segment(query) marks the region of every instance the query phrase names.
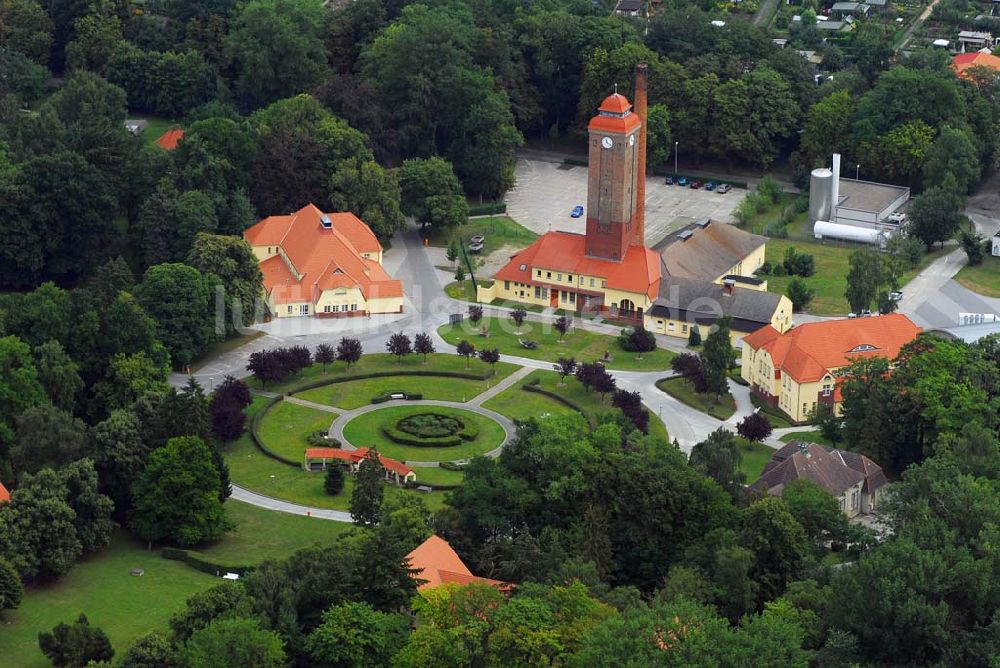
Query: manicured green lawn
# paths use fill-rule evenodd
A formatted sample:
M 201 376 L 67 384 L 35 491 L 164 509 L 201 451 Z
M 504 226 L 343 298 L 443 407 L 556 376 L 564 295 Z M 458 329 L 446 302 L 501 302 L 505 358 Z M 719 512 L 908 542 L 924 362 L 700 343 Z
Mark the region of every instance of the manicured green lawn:
M 775 451 L 776 450 L 762 443 L 753 443 L 741 438 L 738 439 L 740 451 L 742 457 L 740 469 L 746 474 L 746 483 L 750 484 L 757 480 L 760 476 L 766 463 L 768 462 Z
M 306 439 L 309 434 L 318 431 L 326 431 L 337 417 L 335 413 L 328 412 L 284 401 L 278 403 L 269 410 L 260 423 L 259 436 L 265 445 L 276 453 L 295 461 L 301 460 L 308 445 Z
M 154 629 L 163 629 L 171 615 L 182 607 L 188 596 L 218 583 L 218 579 L 189 567 L 182 562 L 163 559 L 158 549 L 147 551 L 145 546 L 119 531 L 105 552 L 88 557 L 74 566 L 67 575 L 53 583 L 30 588 L 18 609 L 0 614 L 0 665 L 22 668 L 51 665 L 37 647 L 38 632 L 51 630 L 59 622 L 73 622 L 82 611 L 92 624 L 107 632 L 118 658 L 135 638 Z M 144 569 L 142 577 L 129 575 L 132 568 Z
M 344 428 L 345 440 L 357 447 L 369 447 L 376 445 L 380 453 L 391 458 L 408 461 L 448 461 L 466 459 L 489 452 L 502 444 L 505 433 L 500 424 L 489 418 L 464 410 L 434 406 L 394 406 L 373 411 L 352 419 Z M 405 416 L 431 412 L 455 417 L 478 428 L 479 432 L 475 439 L 450 447 L 425 447 L 400 445 L 392 441 L 382 433 L 382 426 L 392 426 Z
M 776 429 L 795 426 L 789 417 L 780 409 L 765 403 L 761 400 L 755 394 L 751 393 L 751 403 L 766 415 L 772 427 Z
M 815 260 L 816 270 L 814 275 L 804 279 L 807 285 L 815 291 L 815 295 L 807 310 L 810 314 L 821 315 L 845 316 L 851 311 L 845 296 L 849 266 L 849 256 L 858 247 L 829 243 L 772 239 L 767 240 L 766 259 L 774 263 L 781 263 L 787 248 L 793 246 L 799 251 L 813 255 Z M 946 248 L 924 255 L 916 267 L 902 275 L 901 280 L 905 292 L 905 284 L 937 258 L 953 249 Z M 768 282 L 768 290 L 777 293 L 786 294 L 788 285 L 795 277 L 770 275 L 765 277 Z
M 786 434 L 780 437 L 779 440 L 786 443 L 796 440 L 801 440 L 819 444 L 830 447 L 836 447 L 835 444 L 823 436 L 821 432 L 817 431 L 799 431 Z
M 265 560 L 285 557 L 300 549 L 316 543 L 329 543 L 350 529 L 353 525 L 344 523 L 266 510 L 231 499 L 225 503 L 226 514 L 236 525 L 236 529 L 222 540 L 212 544 L 199 547 L 196 551 L 220 564 L 253 565 Z
M 526 321 L 517 331 L 509 318 L 487 317 L 475 325 L 466 320 L 459 327 L 447 324 L 440 327 L 437 332 L 446 341 L 454 345 L 463 340 L 468 340 L 478 348 L 486 347 L 498 349 L 501 353 L 533 359 L 555 362 L 559 357 L 573 357 L 578 361 L 594 361 L 603 357 L 606 351 L 612 356 L 612 362 L 607 365 L 610 369 L 633 370 L 666 370 L 676 355 L 671 351 L 660 349 L 640 355 L 623 351 L 614 337 L 576 328 L 561 337 L 552 324 Z M 535 341 L 538 345 L 534 350 L 524 349 L 518 341 L 523 339 Z M 484 338 L 480 333 L 485 326 L 490 335 Z
M 982 263 L 976 266 L 964 266 L 954 278 L 958 283 L 972 291 L 988 297 L 1000 297 L 1000 259 L 986 254 Z
M 726 421 L 736 412 L 735 400 L 729 392 L 719 398 L 714 395 L 697 393 L 686 379 L 679 377 L 657 380 L 656 387 L 685 404 L 720 420 Z
M 457 485 L 463 482 L 464 478 L 464 472 L 447 470 L 439 467 L 414 467 L 416 474 L 418 484 L 445 485 Z
M 348 410 L 355 409 L 370 404 L 372 398 L 389 393 L 401 392 L 422 394 L 423 399 L 464 402 L 482 393 L 505 377 L 514 368 L 505 366 L 497 376 L 481 381 L 447 377 L 403 376 L 366 379 L 328 385 L 296 394 L 299 398 Z
M 164 133 L 171 128 L 180 126 L 180 122 L 177 120 L 141 114 L 130 114 L 126 117 L 130 119 L 138 119 L 148 121 L 149 125 L 142 135 L 143 141 L 147 144 L 152 144 Z
M 506 245 L 516 246 L 520 248 L 526 247 L 536 239 L 538 235 L 524 227 L 508 216 L 503 215 L 472 219 L 465 224 L 455 228 L 435 230 L 430 239 L 430 245 L 441 247 L 447 247 L 452 239 L 459 239 L 467 243 L 470 238 L 482 234 L 485 238 L 483 251 L 478 256 L 483 257 Z M 471 254 L 470 258 L 474 263 L 477 256 Z
M 539 417 L 546 414 L 559 415 L 570 413 L 572 409 L 550 397 L 539 393 L 524 390 L 522 386 L 537 379 L 539 387 L 565 398 L 580 408 L 583 413 L 589 420 L 594 421 L 602 414 L 616 412 L 609 395 L 602 399 L 598 393 L 586 390 L 579 381 L 572 377 L 567 377 L 564 385 L 559 385 L 560 377 L 555 371 L 535 370 L 523 380 L 485 403 L 484 407 L 491 409 L 514 419 L 532 417 Z M 650 435 L 669 442 L 669 436 L 661 419 L 651 412 L 649 426 Z
M 450 283 L 445 286 L 445 292 L 450 298 L 472 302 L 477 302 L 477 295 L 470 278 L 460 282 L 456 281 Z
M 348 369 L 345 363 L 339 362 L 329 364 L 325 371 L 322 364 L 314 364 L 303 370 L 300 374 L 280 382 L 268 385 L 265 390 L 282 393 L 306 383 L 327 379 L 342 379 L 374 372 L 398 372 L 404 375 L 408 372 L 455 372 L 479 374 L 492 377 L 497 380 L 513 372 L 518 367 L 501 361 L 493 369 L 487 364 L 477 359 L 467 360 L 454 354 L 438 353 L 428 355 L 426 365 L 422 356 L 410 354 L 398 362 L 395 356 L 381 352 L 363 355 L 359 361 Z M 252 387 L 261 388 L 260 382 L 250 377 L 247 381 Z M 427 382 L 434 382 L 435 378 L 429 378 Z

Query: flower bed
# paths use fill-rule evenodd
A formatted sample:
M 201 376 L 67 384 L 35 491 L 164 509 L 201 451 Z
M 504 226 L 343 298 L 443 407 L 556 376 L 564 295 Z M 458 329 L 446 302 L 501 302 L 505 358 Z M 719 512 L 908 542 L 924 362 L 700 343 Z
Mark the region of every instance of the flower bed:
M 456 446 L 465 441 L 473 441 L 478 434 L 478 429 L 455 416 L 432 412 L 410 414 L 401 418 L 393 425 L 382 425 L 382 434 L 397 444 L 423 447 L 445 447 Z

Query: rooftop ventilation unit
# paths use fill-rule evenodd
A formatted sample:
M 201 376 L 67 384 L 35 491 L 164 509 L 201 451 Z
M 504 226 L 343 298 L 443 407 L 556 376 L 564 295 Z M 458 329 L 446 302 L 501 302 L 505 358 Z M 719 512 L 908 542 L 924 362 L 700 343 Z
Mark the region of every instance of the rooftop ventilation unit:
M 702 228 L 706 228 L 710 223 L 710 219 L 705 219 L 698 221 L 695 223 L 698 227 Z
M 332 222 L 328 214 L 322 214 L 320 217 L 320 221 L 321 225 L 324 229 L 328 229 L 332 228 Z
M 684 230 L 677 234 L 677 237 L 682 240 L 687 240 L 693 236 L 693 232 L 690 230 Z

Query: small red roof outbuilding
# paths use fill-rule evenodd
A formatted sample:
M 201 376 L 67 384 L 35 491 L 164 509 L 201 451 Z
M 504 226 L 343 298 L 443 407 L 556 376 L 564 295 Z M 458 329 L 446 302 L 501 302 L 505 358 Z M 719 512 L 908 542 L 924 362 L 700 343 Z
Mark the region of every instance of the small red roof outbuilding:
M 168 130 L 157 139 L 155 143 L 162 148 L 169 151 L 176 149 L 179 141 L 184 138 L 184 131 L 177 128 Z
M 510 584 L 501 581 L 474 576 L 447 541 L 436 535 L 432 535 L 405 557 L 410 567 L 416 571 L 413 575 L 415 579 L 424 581 L 418 585 L 418 590 L 432 588 L 449 583 L 462 585 L 479 582 L 491 585 L 506 590 L 510 588 Z
M 11 494 L 3 484 L 4 483 L 0 482 L 0 504 L 2 504 L 10 501 L 11 497 Z

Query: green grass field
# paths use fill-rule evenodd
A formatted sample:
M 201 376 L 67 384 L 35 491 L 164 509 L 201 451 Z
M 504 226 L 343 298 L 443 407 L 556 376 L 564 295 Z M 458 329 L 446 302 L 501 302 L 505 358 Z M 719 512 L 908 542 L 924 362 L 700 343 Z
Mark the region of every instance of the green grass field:
M 306 439 L 309 434 L 318 431 L 327 431 L 337 414 L 287 402 L 280 402 L 269 410 L 260 423 L 259 436 L 265 445 L 278 454 L 295 461 L 301 460 L 308 445 Z
M 720 420 L 726 421 L 737 411 L 735 401 L 731 394 L 727 392 L 724 396 L 718 397 L 714 395 L 697 393 L 686 379 L 678 377 L 659 380 L 656 384 L 657 388 L 687 405 Z
M 559 376 L 555 371 L 535 370 L 520 382 L 484 403 L 485 407 L 512 418 L 539 417 L 546 414 L 557 415 L 566 414 L 574 410 L 563 404 L 545 395 L 521 389 L 524 385 L 537 379 L 540 388 L 559 395 L 579 406 L 586 417 L 593 421 L 600 415 L 618 411 L 612 405 L 610 396 L 606 396 L 602 402 L 601 396 L 595 392 L 588 392 L 579 381 L 572 377 L 567 378 L 564 385 L 559 385 Z M 657 415 L 650 413 L 649 434 L 668 441 L 669 436 L 661 419 Z
M 819 444 L 830 447 L 836 447 L 834 443 L 823 436 L 821 432 L 817 431 L 810 431 L 799 431 L 786 434 L 780 437 L 779 440 L 786 443 L 796 440 L 801 440 Z
M 236 529 L 219 542 L 199 547 L 196 551 L 218 563 L 241 565 L 254 565 L 268 559 L 284 558 L 297 550 L 318 543 L 329 543 L 350 529 L 352 524 L 281 513 L 259 508 L 234 500 L 228 500 L 225 505 L 226 514 L 236 525 Z
M 404 376 L 408 371 L 427 372 L 469 372 L 488 375 L 495 373 L 492 379 L 497 380 L 513 372 L 518 367 L 501 361 L 493 369 L 487 364 L 477 359 L 467 360 L 456 355 L 443 353 L 429 354 L 425 365 L 423 356 L 412 354 L 403 358 L 401 362 L 397 362 L 396 357 L 387 353 L 364 354 L 359 361 L 348 369 L 343 362 L 330 363 L 325 370 L 321 364 L 314 364 L 303 370 L 300 374 L 277 383 L 270 384 L 264 389 L 281 393 L 297 387 L 304 383 L 329 379 L 342 379 L 374 372 L 398 372 Z M 250 378 L 246 380 L 251 387 L 258 388 L 262 387 L 256 379 Z M 430 383 L 436 379 L 427 379 Z
M 19 609 L 0 614 L 0 665 L 22 668 L 42 667 L 51 665 L 37 647 L 38 632 L 51 630 L 59 622 L 73 622 L 81 612 L 86 613 L 91 624 L 104 629 L 119 657 L 133 640 L 146 632 L 164 628 L 170 616 L 182 607 L 188 597 L 217 583 L 218 579 L 189 567 L 182 562 L 163 559 L 157 549 L 150 551 L 123 532 L 118 532 L 107 551 L 83 559 L 64 577 L 53 583 L 29 588 Z M 137 577 L 129 574 L 134 567 L 144 569 L 144 575 Z
M 391 458 L 408 461 L 449 461 L 469 458 L 489 452 L 502 444 L 505 433 L 500 424 L 489 418 L 464 410 L 435 406 L 394 406 L 373 411 L 354 418 L 344 426 L 344 436 L 349 443 L 357 447 L 369 447 L 376 445 L 380 453 Z M 455 417 L 478 428 L 479 432 L 475 439 L 450 447 L 428 447 L 400 445 L 392 441 L 382 433 L 382 425 L 392 426 L 403 417 L 426 412 L 431 412 Z
M 434 231 L 430 239 L 431 246 L 447 247 L 452 239 L 458 239 L 467 243 L 470 238 L 477 235 L 485 236 L 484 247 L 479 256 L 483 257 L 506 245 L 524 248 L 531 244 L 538 236 L 505 214 L 488 217 L 472 219 L 465 224 L 455 228 Z M 471 254 L 470 258 L 474 263 L 477 256 Z
M 128 119 L 147 120 L 149 125 L 142 135 L 143 141 L 147 144 L 152 144 L 166 131 L 176 126 L 180 127 L 180 122 L 174 119 L 170 119 L 142 114 L 129 114 Z
M 366 379 L 328 385 L 296 394 L 299 398 L 348 410 L 355 409 L 370 404 L 372 398 L 388 393 L 401 392 L 422 394 L 423 399 L 464 402 L 480 394 L 509 374 L 513 367 L 505 366 L 496 376 L 483 381 L 446 377 L 404 376 Z
M 612 355 L 612 362 L 607 366 L 611 369 L 630 370 L 666 370 L 676 355 L 670 351 L 661 349 L 639 355 L 621 350 L 615 337 L 577 328 L 567 333 L 560 342 L 560 335 L 551 324 L 525 321 L 517 334 L 510 318 L 485 317 L 475 326 L 466 320 L 461 326 L 443 325 L 437 331 L 445 341 L 455 345 L 464 338 L 477 347 L 497 348 L 501 353 L 533 359 L 555 362 L 559 357 L 574 357 L 579 361 L 592 361 L 602 358 L 606 351 Z M 529 339 L 539 344 L 535 350 L 524 349 L 519 343 L 519 339 Z M 484 338 L 480 333 L 485 326 L 490 335 Z
M 988 297 L 1000 297 L 1000 259 L 986 254 L 982 263 L 976 266 L 964 266 L 954 278 L 958 283 L 972 291 Z
M 807 310 L 810 314 L 821 315 L 846 316 L 851 310 L 845 296 L 849 266 L 849 256 L 857 247 L 837 244 L 779 239 L 767 239 L 766 259 L 774 263 L 779 263 L 783 260 L 786 249 L 793 246 L 799 251 L 813 255 L 815 259 L 816 270 L 814 275 L 804 279 L 807 285 L 815 291 L 815 295 Z M 903 274 L 900 281 L 905 292 L 905 285 L 929 264 L 952 249 L 947 248 L 924 255 L 916 267 Z M 788 286 L 794 277 L 765 276 L 768 282 L 768 290 L 777 293 L 786 294 Z
M 459 485 L 464 479 L 464 472 L 447 470 L 439 467 L 415 467 L 418 484 L 445 485 Z
M 766 463 L 768 462 L 775 451 L 773 448 L 761 443 L 753 443 L 741 438 L 738 438 L 740 452 L 742 457 L 740 468 L 746 475 L 746 480 L 747 484 L 751 484 L 759 478 Z

